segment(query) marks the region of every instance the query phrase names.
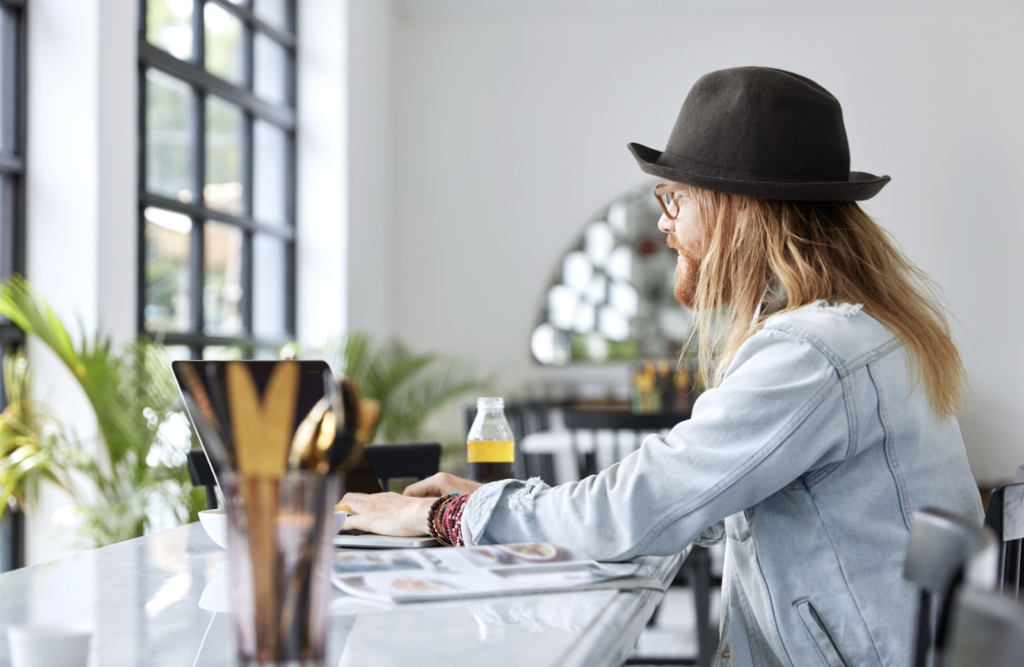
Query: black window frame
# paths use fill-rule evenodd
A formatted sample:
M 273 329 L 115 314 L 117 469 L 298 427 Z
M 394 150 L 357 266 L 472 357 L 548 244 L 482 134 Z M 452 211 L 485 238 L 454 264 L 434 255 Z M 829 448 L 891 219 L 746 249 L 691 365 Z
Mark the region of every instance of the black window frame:
M 0 55 L 0 105 L 8 106 L 0 111 L 0 133 L 12 140 L 12 146 L 0 147 L 0 210 L 0 278 L 6 278 L 16 273 L 24 275 L 26 222 L 25 187 L 27 132 L 27 2 L 23 0 L 0 0 L 0 30 L 4 31 L 2 46 L 5 52 Z M 0 573 L 25 566 L 25 519 L 23 512 L 10 512 L 7 507 L 0 507 Z M 7 353 L 25 342 L 24 332 L 5 318 L 0 318 L 0 349 Z M 0 409 L 6 407 L 6 389 L 0 372 Z
M 243 358 L 252 358 L 258 351 L 280 347 L 294 340 L 296 329 L 296 92 L 297 0 L 286 0 L 288 31 L 265 22 L 253 11 L 252 0 L 235 3 L 228 0 L 192 0 L 192 60 L 182 60 L 147 41 L 147 0 L 139 0 L 138 139 L 138 240 L 137 331 L 170 346 L 188 346 L 191 358 L 202 358 L 205 348 L 213 346 L 240 348 Z M 147 70 L 152 68 L 190 86 L 191 186 L 195 194 L 191 204 L 146 190 L 146 150 Z M 153 207 L 188 216 L 192 222 L 190 242 L 190 329 L 186 332 L 156 331 L 146 328 L 146 208 Z M 233 336 L 213 335 L 204 332 L 204 229 L 207 221 L 227 224 L 242 231 L 242 334 Z M 205 182 L 206 99 L 211 94 L 236 106 L 243 112 L 242 173 L 242 214 L 234 215 L 206 207 L 202 202 Z M 253 218 L 254 123 L 258 120 L 267 122 L 284 132 L 286 138 L 285 205 L 288 226 L 262 224 Z M 284 335 L 273 337 L 256 337 L 253 332 L 253 303 L 254 295 L 253 250 L 255 233 L 275 237 L 285 243 L 285 292 Z M 205 70 L 205 5 L 215 5 L 236 17 L 243 25 L 242 49 L 244 85 L 235 85 Z M 254 42 L 257 31 L 286 49 L 290 62 L 286 70 L 287 105 L 279 105 L 257 97 L 254 91 Z

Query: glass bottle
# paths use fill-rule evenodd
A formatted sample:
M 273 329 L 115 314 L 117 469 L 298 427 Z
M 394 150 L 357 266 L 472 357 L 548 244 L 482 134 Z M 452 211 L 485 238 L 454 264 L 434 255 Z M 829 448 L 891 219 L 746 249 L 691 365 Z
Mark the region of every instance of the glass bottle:
M 504 414 L 504 402 L 502 398 L 477 398 L 477 414 L 468 434 L 467 449 L 468 475 L 470 480 L 483 483 L 513 478 L 515 450 L 513 434 Z

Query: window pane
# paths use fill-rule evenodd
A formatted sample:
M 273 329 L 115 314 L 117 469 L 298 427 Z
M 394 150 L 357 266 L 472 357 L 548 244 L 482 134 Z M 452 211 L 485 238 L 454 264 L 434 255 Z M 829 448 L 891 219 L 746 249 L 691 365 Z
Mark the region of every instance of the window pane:
M 170 361 L 189 360 L 193 359 L 191 351 L 188 346 L 183 346 L 177 345 L 175 346 L 164 346 L 164 352 Z
M 244 358 L 244 354 L 242 349 L 237 347 L 209 346 L 203 349 L 203 358 L 207 360 L 217 360 L 230 361 L 239 360 Z
M 13 178 L 6 175 L 0 174 L 0 230 L 5 231 L 14 226 L 13 193 L 14 185 Z M 7 234 L 0 232 L 0 259 L 5 256 L 3 243 Z M 4 278 L 9 274 L 11 267 L 4 266 L 0 266 L 0 278 Z M 8 322 L 7 318 L 0 316 L 0 324 Z M 3 400 L 3 395 L 0 395 L 0 400 Z
M 286 313 L 287 297 L 287 246 L 285 242 L 267 235 L 255 235 L 253 246 L 253 330 L 256 337 L 278 337 L 287 333 Z
M 190 241 L 192 222 L 188 216 L 150 207 L 145 210 L 145 296 L 144 317 L 146 329 L 152 331 L 186 331 L 190 329 L 191 295 L 190 260 Z
M 230 82 L 240 86 L 245 85 L 242 56 L 242 22 L 236 17 L 215 4 L 207 3 L 204 10 L 205 32 L 205 62 L 207 71 Z
M 155 70 L 149 69 L 146 74 L 147 107 L 146 112 L 146 187 L 148 191 L 177 199 L 185 203 L 190 203 L 194 197 L 191 188 L 191 136 L 189 120 L 189 105 L 191 90 L 187 84 Z
M 188 60 L 192 59 L 192 0 L 147 0 L 147 41 L 152 44 L 167 51 L 179 59 Z
M 206 102 L 206 138 L 205 157 L 206 183 L 204 189 L 204 203 L 209 208 L 233 214 L 242 214 L 242 150 L 244 119 L 241 109 L 218 98 L 209 95 Z
M 268 101 L 283 105 L 289 103 L 287 74 L 289 65 L 289 56 L 287 50 L 272 39 L 258 32 L 254 38 L 254 78 L 255 93 Z
M 254 0 L 254 10 L 257 16 L 265 22 L 285 31 L 290 31 L 288 16 L 288 8 L 289 0 Z
M 242 286 L 241 282 L 243 255 L 243 234 L 240 229 L 227 225 L 207 221 L 204 226 L 204 261 L 205 273 L 203 290 L 204 308 L 204 332 L 213 335 L 234 335 L 242 332 Z
M 0 5 L 0 81 L 4 84 L 14 79 L 17 75 L 16 69 L 17 29 L 17 22 L 13 14 L 15 10 Z M 11 150 L 17 150 L 16 108 L 18 101 L 15 96 L 0 96 L 0 148 Z
M 254 152 L 253 216 L 259 221 L 277 226 L 284 227 L 288 225 L 289 215 L 287 208 L 287 161 L 288 140 L 285 133 L 272 124 L 257 120 L 253 128 Z

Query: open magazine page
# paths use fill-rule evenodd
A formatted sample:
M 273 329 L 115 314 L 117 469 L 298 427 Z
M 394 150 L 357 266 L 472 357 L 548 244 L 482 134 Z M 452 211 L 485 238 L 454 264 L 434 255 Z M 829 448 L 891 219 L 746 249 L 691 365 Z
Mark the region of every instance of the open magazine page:
M 632 563 L 601 563 L 580 557 L 565 548 L 546 543 L 429 549 L 365 551 L 346 550 L 335 553 L 332 580 L 344 592 L 361 597 L 398 602 L 571 589 L 633 575 L 639 567 Z

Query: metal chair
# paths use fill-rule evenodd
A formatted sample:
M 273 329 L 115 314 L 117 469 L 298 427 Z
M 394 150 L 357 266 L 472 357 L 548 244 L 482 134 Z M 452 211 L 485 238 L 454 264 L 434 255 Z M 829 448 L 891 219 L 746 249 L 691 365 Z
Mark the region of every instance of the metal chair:
M 1024 607 L 997 594 L 965 587 L 957 597 L 951 628 L 949 647 L 944 667 L 975 667 L 981 665 L 988 667 L 1018 667 L 1024 659 Z
M 384 491 L 389 491 L 391 479 L 414 479 L 418 481 L 436 474 L 439 469 L 441 447 L 440 443 L 409 443 L 405 444 L 376 444 L 365 448 L 366 456 Z
M 941 664 L 941 657 L 945 648 L 953 595 L 965 580 L 976 588 L 992 591 L 995 587 L 998 553 L 996 539 L 991 529 L 976 524 L 968 518 L 938 509 L 927 508 L 915 512 L 912 519 L 911 530 L 904 570 L 904 578 L 920 586 L 920 593 L 912 658 L 914 667 L 924 667 Z
M 668 430 L 690 417 L 690 412 L 639 414 L 623 410 L 595 409 L 591 410 L 567 409 L 562 414 L 565 426 L 569 431 L 579 479 L 597 473 L 597 431 L 610 431 L 614 433 L 614 453 L 616 459 L 624 458 L 634 451 L 643 435 Z M 716 584 L 721 587 L 721 581 L 713 582 L 710 572 L 710 556 L 706 548 L 694 546 L 671 586 L 691 586 L 694 592 L 694 600 L 698 653 L 695 657 L 654 658 L 642 656 L 631 656 L 625 664 L 698 665 L 702 667 L 711 665 L 717 642 L 715 629 L 710 618 L 710 589 Z M 589 431 L 593 446 L 589 452 L 581 452 L 579 444 L 579 432 Z M 623 433 L 631 434 L 627 443 L 623 439 Z M 652 626 L 656 621 L 656 615 L 651 620 Z
M 690 412 L 639 414 L 624 410 L 614 410 L 602 409 L 598 410 L 566 409 L 562 414 L 566 429 L 570 431 L 571 445 L 578 467 L 579 480 L 597 473 L 596 443 L 598 431 L 613 431 L 615 438 L 616 459 L 621 459 L 631 453 L 643 434 L 668 430 L 690 417 Z M 589 452 L 580 452 L 578 434 L 583 431 L 590 432 L 593 446 Z M 634 435 L 627 449 L 623 444 L 622 435 L 625 431 Z
M 1000 581 L 999 592 L 1019 600 L 1021 579 L 1022 549 L 1024 542 L 1024 483 L 1015 483 L 994 488 L 990 495 L 984 523 L 995 532 L 1000 547 L 999 564 Z

